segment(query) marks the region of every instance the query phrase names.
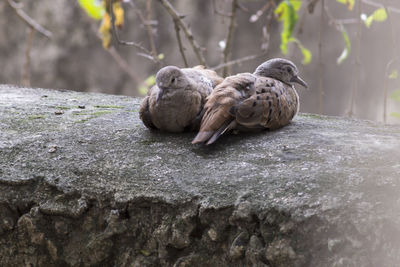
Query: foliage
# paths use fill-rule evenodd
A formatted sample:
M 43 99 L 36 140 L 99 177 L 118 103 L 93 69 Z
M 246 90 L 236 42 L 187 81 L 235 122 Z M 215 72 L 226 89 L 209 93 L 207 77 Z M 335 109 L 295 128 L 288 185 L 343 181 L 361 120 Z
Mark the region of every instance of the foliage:
M 376 10 L 375 10 L 372 15 L 368 16 L 368 17 L 364 14 L 363 13 L 362 18 L 367 28 L 371 28 L 370 27 L 373 21 L 380 22 L 385 21 L 387 18 L 387 14 L 384 8 L 380 8 Z
M 350 54 L 351 48 L 351 44 L 350 39 L 346 30 L 342 24 L 340 24 L 339 28 L 342 34 L 343 38 L 345 42 L 345 47 L 342 53 L 337 60 L 337 64 L 341 64 L 348 56 Z
M 287 47 L 289 40 L 292 35 L 295 26 L 298 19 L 298 15 L 297 12 L 300 8 L 301 2 L 297 0 L 293 1 L 294 0 L 286 0 L 281 2 L 275 10 L 274 13 L 278 16 L 278 20 L 283 22 L 283 27 L 281 35 L 281 45 L 280 47 L 283 54 L 287 54 Z
M 140 85 L 138 90 L 141 95 L 146 95 L 148 91 L 156 82 L 155 75 L 150 75 L 152 76 L 147 77 L 145 81 Z
M 387 77 L 390 79 L 397 79 L 398 77 L 398 70 L 393 70 L 392 73 Z
M 393 117 L 395 117 L 399 119 L 400 119 L 400 113 L 396 112 L 391 112 L 389 115 Z
M 111 11 L 113 14 L 115 19 L 113 24 L 117 27 L 122 28 L 124 21 L 124 11 L 121 4 L 121 1 L 117 0 L 103 0 L 100 4 L 98 0 L 78 0 L 79 3 L 89 16 L 96 20 L 102 19 L 101 26 L 100 24 L 99 30 L 104 48 L 109 48 L 112 40 L 112 36 L 111 31 L 112 31 L 111 16 Z M 112 11 L 110 9 L 110 1 L 112 1 L 111 7 L 112 5 Z
M 400 102 L 400 89 L 396 90 L 395 90 L 391 93 L 390 98 L 391 99 L 397 102 Z M 400 113 L 396 112 L 391 112 L 389 115 L 393 117 L 395 117 L 399 119 L 400 119 Z
M 96 20 L 100 20 L 104 15 L 105 11 L 103 5 L 97 0 L 78 0 L 78 2 L 80 5 L 86 12 L 90 17 Z
M 283 28 L 281 34 L 281 43 L 280 47 L 283 54 L 286 55 L 288 51 L 288 44 L 293 41 L 300 49 L 303 55 L 303 64 L 307 64 L 311 62 L 311 52 L 302 45 L 300 41 L 292 36 L 292 34 L 298 19 L 298 12 L 301 6 L 301 0 L 285 0 L 280 3 L 277 7 L 274 12 L 278 17 L 278 21 L 283 21 Z
M 396 90 L 395 90 L 391 93 L 390 98 L 395 101 L 400 102 L 400 89 Z
M 353 9 L 355 2 L 354 0 L 336 0 L 337 2 L 347 5 L 348 9 L 351 10 Z
M 312 54 L 310 50 L 306 49 L 301 43 L 299 40 L 293 37 L 290 37 L 288 41 L 296 43 L 300 49 L 303 55 L 303 59 L 302 63 L 305 64 L 306 64 L 310 63 L 312 58 Z

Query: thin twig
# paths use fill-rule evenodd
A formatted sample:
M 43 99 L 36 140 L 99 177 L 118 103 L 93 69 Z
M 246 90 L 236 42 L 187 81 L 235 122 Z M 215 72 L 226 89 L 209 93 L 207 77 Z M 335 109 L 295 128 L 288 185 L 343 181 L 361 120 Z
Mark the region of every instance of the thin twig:
M 213 11 L 214 13 L 223 17 L 229 17 L 232 15 L 230 14 L 219 11 L 216 5 L 216 0 L 212 0 L 212 5 Z
M 320 5 L 321 3 L 321 13 L 320 18 L 319 33 L 318 50 L 319 70 L 319 114 L 323 114 L 323 96 L 324 92 L 323 87 L 323 69 L 322 50 L 322 39 L 323 33 L 324 13 L 325 1 L 321 0 Z
M 145 57 L 151 59 L 154 63 L 158 63 L 161 64 L 160 60 L 157 57 L 157 56 L 152 55 L 152 52 L 147 49 L 140 44 L 132 41 L 125 41 L 120 39 L 114 22 L 115 20 L 114 13 L 112 7 L 113 1 L 111 0 L 110 2 L 110 6 L 109 10 L 111 19 L 112 31 L 114 36 L 118 43 L 122 45 L 133 46 L 141 50 L 146 54 L 148 54 L 148 57 Z
M 52 33 L 39 24 L 33 19 L 24 12 L 21 5 L 17 3 L 12 0 L 7 0 L 7 2 L 11 8 L 13 8 L 16 13 L 24 22 L 28 24 L 29 27 L 33 28 L 38 32 L 47 38 L 51 39 L 50 38 L 52 37 Z
M 275 1 L 271 0 L 270 1 L 266 3 L 263 7 L 250 17 L 249 21 L 253 23 L 257 21 L 264 13 L 268 9 L 271 4 L 274 4 L 274 2 Z
M 266 51 L 260 54 L 257 54 L 248 56 L 234 60 L 224 63 L 223 63 L 209 69 L 215 70 L 215 71 L 223 68 L 227 66 L 231 66 L 243 63 L 244 62 L 259 58 L 260 57 L 264 56 L 266 53 Z
M 266 23 L 262 30 L 263 30 L 263 35 L 261 47 L 261 50 L 266 53 L 269 47 L 270 35 L 270 31 L 272 23 L 274 18 L 273 13 L 275 6 L 276 6 L 274 0 L 270 0 L 271 5 L 272 3 L 272 8 L 267 11 L 266 16 Z
M 306 18 L 308 15 L 306 11 L 305 10 L 301 12 L 301 15 L 298 23 L 299 27 L 298 25 L 297 35 L 301 35 L 303 32 L 304 25 Z
M 149 23 L 151 20 L 151 16 L 152 0 L 146 0 L 146 21 L 145 25 L 147 32 L 149 41 L 151 48 L 152 53 L 154 57 L 157 57 L 158 53 L 156 48 L 153 34 L 153 30 L 151 24 Z
M 362 7 L 363 0 L 358 0 L 357 15 L 358 22 L 356 36 L 357 40 L 355 50 L 355 58 L 354 62 L 355 74 L 353 78 L 353 84 L 351 98 L 350 109 L 348 113 L 348 116 L 352 117 L 354 114 L 355 97 L 358 90 L 359 81 L 359 72 L 361 64 L 360 59 L 360 53 L 361 37 L 362 23 L 361 19 Z
M 314 12 L 314 8 L 316 4 L 317 4 L 319 0 L 310 0 L 307 5 L 307 9 L 310 14 L 312 14 Z
M 109 49 L 105 49 L 112 57 L 114 61 L 115 61 L 122 71 L 126 73 L 132 80 L 136 85 L 140 83 L 143 79 L 138 76 L 129 65 L 127 61 L 123 58 L 122 58 L 118 52 L 115 48 L 116 47 L 111 46 Z M 102 38 L 101 37 L 98 32 L 96 27 L 95 26 L 95 21 L 90 21 L 92 27 L 90 28 L 97 34 L 96 36 L 100 39 Z M 149 56 L 148 54 L 144 54 L 144 55 Z
M 386 67 L 384 77 L 384 101 L 383 120 L 385 124 L 387 121 L 387 105 L 388 85 L 388 81 L 390 74 L 391 67 L 398 59 L 397 42 L 396 31 L 395 33 L 392 17 L 388 8 L 387 4 L 387 0 L 384 0 L 384 7 L 388 17 L 389 23 L 391 28 L 392 46 L 393 59 L 389 61 L 389 62 Z
M 185 67 L 187 67 L 189 66 L 184 52 L 184 48 L 181 40 L 180 33 L 180 29 L 178 24 L 176 20 L 174 20 L 174 26 L 178 43 L 180 53 L 181 53 L 182 58 L 184 62 Z
M 222 62 L 226 63 L 229 61 L 231 48 L 232 48 L 232 44 L 234 32 L 236 25 L 236 12 L 238 7 L 237 0 L 232 0 L 232 4 L 231 11 L 232 16 L 230 17 L 230 21 L 227 38 L 226 39 L 226 44 L 223 53 L 223 57 L 224 61 Z M 229 66 L 225 66 L 223 69 L 223 77 L 226 77 L 229 73 Z
M 182 20 L 182 16 L 177 13 L 177 12 L 168 0 L 159 0 L 167 11 L 171 16 L 174 20 L 176 20 L 179 26 L 184 32 L 187 38 L 193 49 L 193 50 L 197 57 L 201 65 L 207 66 L 206 61 L 205 59 L 201 48 L 194 38 L 192 33 L 190 29 L 188 27 Z
M 390 75 L 389 72 L 393 63 L 395 63 L 396 59 L 393 59 L 389 61 L 389 62 L 386 66 L 384 74 L 384 94 L 383 101 L 384 99 L 383 106 L 383 122 L 386 123 L 387 121 L 387 104 L 388 88 L 389 78 L 388 76 Z
M 155 44 L 152 27 L 151 20 L 151 1 L 153 0 L 146 0 L 146 17 L 143 16 L 142 11 L 138 9 L 134 3 L 135 2 L 130 2 L 136 14 L 139 18 L 141 22 L 144 26 L 146 29 L 146 31 L 149 42 L 151 49 L 151 54 L 153 58 L 156 58 L 158 54 Z
M 25 54 L 25 61 L 23 74 L 22 83 L 23 85 L 28 87 L 31 85 L 30 80 L 30 69 L 31 55 L 31 51 L 34 35 L 36 30 L 32 27 L 29 27 L 28 38 L 27 38 Z
M 250 11 L 240 2 L 237 2 L 237 7 L 241 10 L 247 13 Z
M 396 31 L 395 30 L 393 21 L 391 13 L 391 11 L 387 5 L 387 0 L 384 0 L 384 4 L 383 6 L 387 14 L 388 20 L 391 28 L 392 46 L 392 51 L 395 59 L 399 58 L 398 57 L 398 51 Z
M 137 75 L 132 69 L 129 65 L 119 54 L 114 47 L 111 47 L 108 49 L 107 50 L 119 66 L 124 72 L 128 74 L 133 81 L 137 84 L 139 84 L 139 80 L 140 82 L 141 80 Z

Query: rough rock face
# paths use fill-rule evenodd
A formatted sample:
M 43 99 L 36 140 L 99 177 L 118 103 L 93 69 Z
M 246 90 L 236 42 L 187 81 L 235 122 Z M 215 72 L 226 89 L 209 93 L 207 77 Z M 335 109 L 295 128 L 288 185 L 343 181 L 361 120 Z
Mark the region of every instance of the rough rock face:
M 190 145 L 194 133 L 166 134 L 147 130 L 138 119 L 138 106 L 141 99 L 117 96 L 3 86 L 0 91 L 0 266 L 257 266 L 396 266 L 400 259 L 400 127 L 376 124 L 372 122 L 304 114 L 296 117 L 290 125 L 280 130 L 258 134 L 225 136 L 212 147 Z

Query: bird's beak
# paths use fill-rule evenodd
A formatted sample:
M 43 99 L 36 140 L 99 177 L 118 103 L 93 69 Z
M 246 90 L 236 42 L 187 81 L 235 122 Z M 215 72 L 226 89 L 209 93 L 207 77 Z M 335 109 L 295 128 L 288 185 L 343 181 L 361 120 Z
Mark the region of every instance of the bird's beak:
M 164 90 L 160 88 L 159 89 L 158 93 L 156 97 L 156 101 L 158 104 L 159 101 L 162 97 L 164 93 Z
M 308 88 L 308 86 L 306 82 L 304 80 L 297 76 L 293 76 L 290 81 L 290 82 L 294 82 L 299 84 L 306 88 Z

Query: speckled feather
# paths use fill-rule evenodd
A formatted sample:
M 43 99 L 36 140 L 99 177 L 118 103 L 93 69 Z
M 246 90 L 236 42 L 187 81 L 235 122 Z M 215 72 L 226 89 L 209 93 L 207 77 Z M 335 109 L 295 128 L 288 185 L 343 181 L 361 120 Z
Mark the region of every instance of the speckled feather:
M 246 73 L 240 74 L 226 78 L 220 85 L 216 87 L 211 95 L 207 98 L 207 102 L 205 106 L 205 113 L 202 120 L 200 130 L 192 143 L 206 142 L 206 144 L 210 144 L 214 142 L 225 132 L 234 129 L 242 131 L 248 131 L 273 130 L 287 125 L 297 113 L 299 109 L 299 100 L 298 95 L 294 87 L 290 82 L 297 82 L 307 87 L 306 83 L 297 76 L 298 71 L 295 65 L 289 61 L 282 59 L 273 59 L 259 66 L 254 74 Z M 271 73 L 269 69 L 263 68 L 266 66 L 270 67 L 272 64 L 273 69 L 271 77 L 279 72 L 279 76 L 285 76 L 286 73 L 282 74 L 282 70 L 287 71 L 290 75 L 282 78 L 285 82 L 274 78 L 263 76 Z M 288 70 L 286 66 L 290 66 L 291 70 Z
M 273 130 L 279 128 L 288 124 L 297 113 L 299 109 L 299 104 L 298 95 L 293 86 L 285 84 L 278 80 L 271 78 L 258 76 L 255 84 L 256 92 L 240 103 L 234 108 L 236 109 L 235 118 L 241 130 L 253 130 L 266 129 Z

